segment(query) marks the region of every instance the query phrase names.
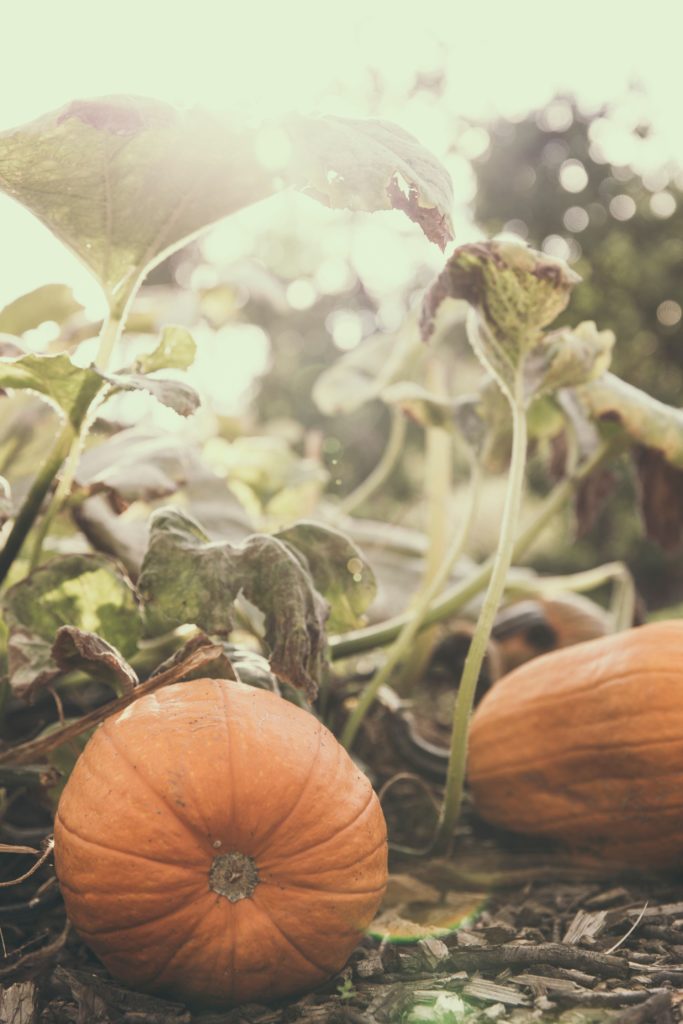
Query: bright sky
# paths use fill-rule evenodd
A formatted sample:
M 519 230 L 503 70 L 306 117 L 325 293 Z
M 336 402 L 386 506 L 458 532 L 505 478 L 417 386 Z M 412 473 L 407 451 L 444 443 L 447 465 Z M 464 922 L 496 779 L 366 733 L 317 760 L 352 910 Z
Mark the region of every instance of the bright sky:
M 663 159 L 673 154 L 683 160 L 682 75 L 680 53 L 683 13 L 678 0 L 651 0 L 630 14 L 624 0 L 573 0 L 564 4 L 527 0 L 459 3 L 455 0 L 421 0 L 413 4 L 375 0 L 282 0 L 196 0 L 179 6 L 157 0 L 119 0 L 107 5 L 86 0 L 28 0 L 3 14 L 3 57 L 0 66 L 0 129 L 12 127 L 76 97 L 125 92 L 144 94 L 184 104 L 249 106 L 264 112 L 290 108 L 388 116 L 403 123 L 438 154 L 443 136 L 443 123 L 425 108 L 418 124 L 406 123 L 399 100 L 416 69 L 447 68 L 448 86 L 442 102 L 449 114 L 479 117 L 520 113 L 549 99 L 559 89 L 571 90 L 588 106 L 595 107 L 622 92 L 636 78 L 646 86 Z M 42 283 L 61 279 L 83 291 L 88 275 L 42 228 L 8 200 L 0 199 L 0 235 L 7 247 L 0 278 L 0 304 Z M 378 70 L 385 84 L 382 108 L 368 110 L 369 64 Z

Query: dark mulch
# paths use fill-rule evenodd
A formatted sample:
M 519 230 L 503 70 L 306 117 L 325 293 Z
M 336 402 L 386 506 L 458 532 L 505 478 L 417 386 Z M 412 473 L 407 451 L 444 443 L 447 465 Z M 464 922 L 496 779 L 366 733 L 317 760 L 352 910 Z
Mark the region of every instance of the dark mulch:
M 486 873 L 492 842 L 486 839 L 478 854 L 472 843 L 464 870 L 456 859 L 398 865 L 391 884 L 387 931 L 398 921 L 391 939 L 365 939 L 343 971 L 319 991 L 275 1007 L 249 1006 L 222 1012 L 194 1012 L 184 1006 L 132 992 L 113 982 L 72 931 L 66 931 L 63 909 L 49 864 L 21 886 L 1 890 L 5 905 L 0 910 L 4 950 L 0 950 L 0 1024 L 286 1024 L 290 1022 L 344 1024 L 447 1022 L 561 1021 L 570 1024 L 593 1024 L 607 1020 L 621 1024 L 670 1024 L 681 1019 L 683 996 L 683 879 L 659 877 L 637 879 L 582 877 L 525 858 L 519 850 L 507 858 L 510 879 L 525 877 L 515 885 L 478 892 L 487 876 L 500 887 L 502 874 Z M 398 942 L 396 933 L 422 918 L 422 937 Z M 460 926 L 446 933 L 437 924 L 448 917 L 467 915 Z M 473 855 L 483 868 L 473 885 Z

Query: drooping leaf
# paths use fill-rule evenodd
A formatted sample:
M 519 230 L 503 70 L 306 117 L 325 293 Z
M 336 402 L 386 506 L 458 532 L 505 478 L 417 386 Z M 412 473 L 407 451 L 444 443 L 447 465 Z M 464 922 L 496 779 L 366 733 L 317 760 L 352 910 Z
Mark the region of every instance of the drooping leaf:
M 343 355 L 316 379 L 313 389 L 313 398 L 321 412 L 329 416 L 352 412 L 367 402 L 379 397 L 383 390 L 393 382 L 405 377 L 411 377 L 413 368 L 424 358 L 424 346 L 420 344 L 419 332 L 413 318 L 408 317 L 402 328 L 395 334 L 375 335 Z
M 176 669 L 197 651 L 202 650 L 208 653 L 213 650 L 214 657 L 208 662 L 204 661 L 196 668 L 183 674 L 182 679 L 186 680 L 210 677 L 234 680 L 239 680 L 227 651 L 229 645 L 224 642 L 217 643 L 202 632 L 197 632 L 180 648 L 156 667 L 149 677 L 150 679 Z
M 468 337 L 476 355 L 505 391 L 509 394 L 520 361 L 542 342 L 542 332 L 567 306 L 572 288 L 580 279 L 564 262 L 516 243 L 492 241 L 462 245 L 454 251 L 442 272 L 428 291 L 423 302 L 421 320 L 422 334 L 426 341 L 433 333 L 440 309 L 447 299 L 466 300 L 474 310 L 467 322 Z
M 195 413 L 201 402 L 200 397 L 194 388 L 182 381 L 154 378 L 144 374 L 130 373 L 121 373 L 103 376 L 108 381 L 117 389 L 128 391 L 145 390 L 162 404 L 172 409 L 178 414 L 186 418 Z
M 136 361 L 133 370 L 138 373 L 145 374 L 165 369 L 188 369 L 194 362 L 197 346 L 190 332 L 184 327 L 173 325 L 167 325 L 163 330 L 160 340 L 157 346 L 151 353 L 140 356 Z
M 83 306 L 75 299 L 71 288 L 64 284 L 50 284 L 41 286 L 11 302 L 0 311 L 0 331 L 19 336 L 30 330 L 38 327 L 49 320 L 61 325 L 74 315 L 83 310 Z
M 99 279 L 111 301 L 124 296 L 140 273 L 166 252 L 214 221 L 272 192 L 271 177 L 255 157 L 248 135 L 217 116 L 200 110 L 181 111 L 156 100 L 127 96 L 115 96 L 89 100 L 77 100 L 30 123 L 0 134 L 0 187 L 25 205 L 77 254 Z
M 421 227 L 427 237 L 442 248 L 454 237 L 451 216 L 453 200 L 451 179 L 444 166 L 409 133 L 393 123 L 376 119 L 363 120 L 329 115 L 315 116 L 292 116 L 285 121 L 285 129 L 291 141 L 292 155 L 290 170 L 294 183 L 307 194 L 332 207 L 370 212 L 385 209 L 400 209 Z
M 150 525 L 150 539 L 138 584 L 144 607 L 147 635 L 157 635 L 183 624 L 194 624 L 212 635 L 227 636 L 233 627 L 233 603 L 240 594 L 263 613 L 271 667 L 278 677 L 304 690 L 311 700 L 315 695 L 321 664 L 327 606 L 316 590 L 309 573 L 287 545 L 273 536 L 254 535 L 238 546 L 211 541 L 198 523 L 178 509 L 166 508 L 153 513 Z
M 69 555 L 54 559 L 8 590 L 2 601 L 3 614 L 10 631 L 9 650 L 9 671 L 12 685 L 21 692 L 33 689 L 59 674 L 61 670 L 52 657 L 52 645 L 59 629 L 64 626 L 72 626 L 89 633 L 95 633 L 117 649 L 126 659 L 136 650 L 141 628 L 135 596 L 129 581 L 121 574 L 115 563 L 99 555 Z
M 658 451 L 670 465 L 683 469 L 683 410 L 672 408 L 608 372 L 600 378 L 577 389 L 578 398 L 586 413 L 594 420 L 622 433 L 625 441 Z
M 376 583 L 373 572 L 359 549 L 348 537 L 334 529 L 311 522 L 300 522 L 274 535 L 304 557 L 316 589 L 330 605 L 328 629 L 340 632 L 358 627 L 363 624 L 363 615 L 376 596 Z
M 77 669 L 95 674 L 106 679 L 113 684 L 119 693 L 131 693 L 139 681 L 136 673 L 119 651 L 100 636 L 77 628 L 73 626 L 65 625 L 58 630 L 52 648 L 52 656 L 58 667 L 65 672 Z

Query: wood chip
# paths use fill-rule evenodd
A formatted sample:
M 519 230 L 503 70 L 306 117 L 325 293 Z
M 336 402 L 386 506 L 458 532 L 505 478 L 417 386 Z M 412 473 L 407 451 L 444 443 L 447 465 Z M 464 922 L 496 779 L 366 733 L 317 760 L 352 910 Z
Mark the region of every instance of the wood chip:
M 473 998 L 496 1003 L 502 1003 L 508 1006 L 526 1006 L 530 1005 L 528 998 L 511 986 L 505 986 L 476 977 L 462 988 L 463 993 Z
M 603 910 L 590 912 L 581 909 L 577 912 L 569 926 L 562 940 L 565 945 L 576 945 L 583 939 L 587 938 L 593 940 L 599 936 L 605 930 L 607 913 Z

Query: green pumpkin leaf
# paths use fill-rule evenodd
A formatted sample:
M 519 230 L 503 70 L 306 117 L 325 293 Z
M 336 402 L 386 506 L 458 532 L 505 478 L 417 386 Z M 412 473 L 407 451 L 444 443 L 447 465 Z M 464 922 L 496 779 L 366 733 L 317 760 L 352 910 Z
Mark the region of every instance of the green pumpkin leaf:
M 77 100 L 26 125 L 0 133 L 0 187 L 31 210 L 51 231 L 73 250 L 98 278 L 112 304 L 122 301 L 143 271 L 168 252 L 213 222 L 271 193 L 271 177 L 254 156 L 248 136 L 216 115 L 197 110 L 180 111 L 161 101 L 128 96 L 114 96 L 90 100 Z
M 441 163 L 419 143 L 413 135 L 393 123 L 377 119 L 357 119 L 327 115 L 315 116 L 292 116 L 285 121 L 285 128 L 290 138 L 293 152 L 289 174 L 298 188 L 330 207 L 370 212 L 385 209 L 399 209 L 420 226 L 428 239 L 443 248 L 453 238 L 452 213 L 453 196 L 450 176 Z
M 276 537 L 303 556 L 316 588 L 331 607 L 327 625 L 330 630 L 341 632 L 361 626 L 364 622 L 363 615 L 376 596 L 377 587 L 373 572 L 358 548 L 348 537 L 336 530 L 311 522 L 304 521 L 276 533 Z
M 145 374 L 165 369 L 188 369 L 195 361 L 197 346 L 191 334 L 186 328 L 168 324 L 163 330 L 160 340 L 157 346 L 151 353 L 140 356 L 136 361 L 133 370 L 138 373 Z
M 14 359 L 0 359 L 0 388 L 27 389 L 37 393 L 65 415 L 77 433 L 94 399 L 107 383 L 95 369 L 77 367 L 65 353 L 53 355 L 26 354 Z
M 135 652 L 141 629 L 140 617 L 132 587 L 113 562 L 99 555 L 69 555 L 52 560 L 6 591 L 2 603 L 3 614 L 9 629 L 9 673 L 13 687 L 20 692 L 32 690 L 60 674 L 62 670 L 52 656 L 52 645 L 60 627 L 71 626 L 89 633 L 95 633 L 127 658 Z
M 321 668 L 327 604 L 318 593 L 308 572 L 287 544 L 272 536 L 252 535 L 237 547 L 225 542 L 212 542 L 197 522 L 177 508 L 159 509 L 151 518 L 149 545 L 143 561 L 138 586 L 143 603 L 147 636 L 156 636 L 183 624 L 193 624 L 212 635 L 227 636 L 233 628 L 233 605 L 239 594 L 262 612 L 265 619 L 265 637 L 270 649 L 270 667 L 279 678 L 305 691 L 311 700 L 315 697 Z

